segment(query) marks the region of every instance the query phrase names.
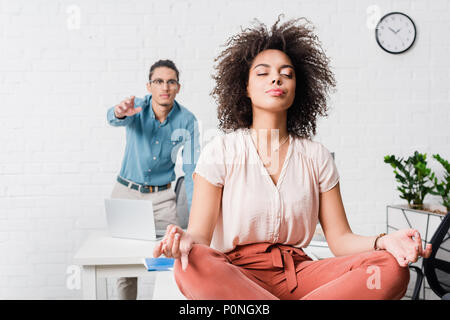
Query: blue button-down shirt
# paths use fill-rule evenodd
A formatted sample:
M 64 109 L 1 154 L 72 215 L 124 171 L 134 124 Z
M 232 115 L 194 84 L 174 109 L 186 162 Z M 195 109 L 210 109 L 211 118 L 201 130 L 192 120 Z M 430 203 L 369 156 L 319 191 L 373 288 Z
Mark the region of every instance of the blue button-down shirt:
M 200 153 L 199 133 L 197 121 L 195 115 L 176 101 L 164 122 L 157 120 L 153 111 L 151 95 L 147 95 L 143 98 L 135 98 L 135 107 L 142 107 L 141 111 L 133 116 L 122 119 L 115 118 L 114 107 L 110 108 L 107 113 L 107 119 L 111 126 L 126 126 L 126 148 L 119 176 L 139 184 L 150 185 L 154 186 L 167 184 L 176 178 L 174 170 L 178 150 L 183 146 L 182 154 L 183 162 L 183 170 L 185 174 L 185 185 L 189 209 L 190 210 L 192 200 L 193 186 L 192 176 Z

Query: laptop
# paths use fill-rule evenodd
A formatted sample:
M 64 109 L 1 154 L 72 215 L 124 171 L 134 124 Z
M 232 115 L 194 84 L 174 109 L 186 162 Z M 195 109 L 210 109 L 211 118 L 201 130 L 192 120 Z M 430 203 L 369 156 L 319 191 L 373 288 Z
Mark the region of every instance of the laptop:
M 165 230 L 156 230 L 153 209 L 152 201 L 146 200 L 116 199 L 105 199 L 105 210 L 108 228 L 109 232 L 112 237 L 131 239 L 148 240 L 157 240 L 163 237 L 165 233 Z

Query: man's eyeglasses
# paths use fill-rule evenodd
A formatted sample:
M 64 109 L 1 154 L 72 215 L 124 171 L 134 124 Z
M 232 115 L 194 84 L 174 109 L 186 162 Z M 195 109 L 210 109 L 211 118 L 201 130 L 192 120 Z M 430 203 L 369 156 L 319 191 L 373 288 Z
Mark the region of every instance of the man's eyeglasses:
M 170 88 L 174 88 L 178 85 L 178 81 L 173 79 L 170 79 L 166 81 L 162 79 L 156 79 L 148 81 L 152 84 L 153 84 L 158 87 L 161 87 L 165 84 L 163 83 L 167 83 Z

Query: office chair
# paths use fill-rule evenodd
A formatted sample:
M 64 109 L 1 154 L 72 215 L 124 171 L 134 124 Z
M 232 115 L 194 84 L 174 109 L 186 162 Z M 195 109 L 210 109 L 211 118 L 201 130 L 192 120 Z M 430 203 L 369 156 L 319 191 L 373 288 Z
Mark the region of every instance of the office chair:
M 420 268 L 413 266 L 409 266 L 413 270 L 417 272 L 417 278 L 413 293 L 412 300 L 418 300 L 420 288 L 424 277 L 427 279 L 428 283 L 435 294 L 439 296 L 443 300 L 450 300 L 450 234 L 449 230 L 450 226 L 450 213 L 447 213 L 441 222 L 433 236 L 430 242 L 432 245 L 432 252 L 429 258 L 423 260 L 424 273 Z
M 186 192 L 185 189 L 184 176 L 180 176 L 177 180 L 175 186 L 176 202 L 177 216 L 179 225 L 182 229 L 186 229 L 188 225 L 189 217 L 189 212 Z

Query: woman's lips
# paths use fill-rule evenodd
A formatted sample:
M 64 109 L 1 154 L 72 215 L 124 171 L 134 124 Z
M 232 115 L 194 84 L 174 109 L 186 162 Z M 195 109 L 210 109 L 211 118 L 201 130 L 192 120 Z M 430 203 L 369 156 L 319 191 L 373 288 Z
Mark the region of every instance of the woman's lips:
M 285 93 L 284 90 L 280 89 L 271 89 L 265 92 L 272 96 L 280 96 L 284 94 Z
M 169 98 L 169 95 L 167 94 L 163 94 L 159 96 L 162 98 Z

